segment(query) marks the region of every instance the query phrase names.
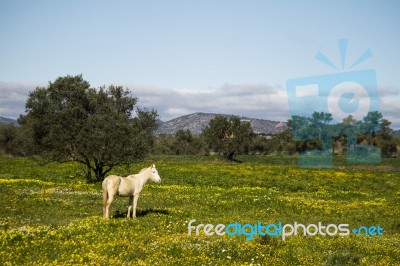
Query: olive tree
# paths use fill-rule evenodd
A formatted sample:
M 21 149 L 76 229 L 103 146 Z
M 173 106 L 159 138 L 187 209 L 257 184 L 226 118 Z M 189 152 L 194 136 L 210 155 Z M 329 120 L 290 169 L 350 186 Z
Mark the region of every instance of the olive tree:
M 92 88 L 88 82 L 79 76 L 70 76 L 60 77 L 46 87 L 39 87 L 29 94 L 26 104 L 26 115 L 20 118 L 20 122 L 27 130 L 30 140 L 30 145 L 33 152 L 49 160 L 60 161 L 75 161 L 84 165 L 86 177 L 88 182 L 102 181 L 107 173 L 116 166 L 129 163 L 143 157 L 150 151 L 153 140 L 153 133 L 157 125 L 156 120 L 157 116 L 156 112 L 135 108 L 138 99 L 132 96 L 129 90 L 113 85 L 96 89 Z
M 208 126 L 203 131 L 203 136 L 207 144 L 216 152 L 222 154 L 224 158 L 230 160 L 234 160 L 234 158 L 237 154 L 246 153 L 251 145 L 252 140 L 254 136 L 253 130 L 249 122 L 245 121 L 241 121 L 240 118 L 236 117 L 227 118 L 222 116 L 218 116 L 211 120 Z

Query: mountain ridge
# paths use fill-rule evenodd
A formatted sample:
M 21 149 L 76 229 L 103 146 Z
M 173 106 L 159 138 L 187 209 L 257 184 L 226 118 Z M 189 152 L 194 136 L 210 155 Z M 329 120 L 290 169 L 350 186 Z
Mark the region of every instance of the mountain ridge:
M 158 134 L 168 134 L 172 135 L 176 133 L 180 129 L 184 130 L 188 129 L 194 134 L 201 134 L 202 130 L 208 125 L 209 121 L 217 116 L 232 117 L 236 115 L 221 114 L 211 113 L 198 112 L 186 115 L 185 115 L 169 120 L 165 122 L 158 119 L 159 127 L 155 133 Z M 255 133 L 259 134 L 263 134 L 270 135 L 278 134 L 288 128 L 287 126 L 287 122 L 281 121 L 277 121 L 262 119 L 250 118 L 241 116 L 237 116 L 243 121 L 249 121 Z M 0 116 L 0 124 L 13 125 L 18 126 L 19 124 L 17 120 Z M 398 130 L 393 130 L 393 136 L 400 137 L 400 129 L 396 129 Z
M 18 121 L 17 120 L 4 117 L 1 117 L 0 115 L 0 124 L 5 124 L 18 125 Z
M 197 135 L 201 134 L 204 128 L 208 126 L 209 122 L 214 118 L 218 116 L 223 116 L 228 118 L 236 116 L 234 115 L 223 114 L 209 113 L 198 112 L 190 114 L 181 116 L 170 120 L 165 122 L 159 121 L 159 127 L 156 131 L 156 134 L 168 134 L 173 135 L 179 130 L 189 130 L 193 134 Z M 241 116 L 237 116 L 242 121 L 249 121 L 255 133 L 260 134 L 271 134 L 269 135 L 277 134 L 287 129 L 287 123 L 282 121 L 275 121 L 263 119 L 250 118 Z

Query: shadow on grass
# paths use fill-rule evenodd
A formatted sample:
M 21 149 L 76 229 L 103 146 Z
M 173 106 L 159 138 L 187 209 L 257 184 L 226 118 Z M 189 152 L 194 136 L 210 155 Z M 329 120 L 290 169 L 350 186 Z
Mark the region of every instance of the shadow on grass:
M 153 214 L 168 215 L 170 214 L 168 210 L 158 209 L 148 208 L 150 209 L 138 210 L 137 209 L 136 216 L 137 217 L 143 217 L 149 214 Z M 127 211 L 123 212 L 124 211 L 117 210 L 112 217 L 113 218 L 126 218 L 127 214 Z M 132 212 L 130 216 L 131 218 L 132 216 Z

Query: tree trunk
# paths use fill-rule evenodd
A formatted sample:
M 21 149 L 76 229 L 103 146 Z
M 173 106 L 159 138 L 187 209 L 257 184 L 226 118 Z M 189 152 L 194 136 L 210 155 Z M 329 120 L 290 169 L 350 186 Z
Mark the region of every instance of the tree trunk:
M 93 169 L 95 173 L 96 177 L 96 181 L 98 182 L 102 182 L 104 179 L 107 173 L 111 171 L 113 167 L 113 165 L 105 165 L 104 162 L 98 162 L 96 159 L 95 164 L 95 168 Z
M 97 164 L 96 163 L 95 169 L 96 181 L 99 182 L 103 181 L 104 179 L 105 173 L 103 173 L 103 167 L 101 163 Z
M 234 158 L 235 152 L 228 152 L 224 154 L 225 158 L 230 161 L 234 161 Z
M 102 162 L 100 162 L 96 160 L 92 162 L 86 159 L 84 163 L 86 167 L 86 170 L 84 170 L 86 177 L 86 179 L 88 183 L 101 182 L 103 181 L 107 173 L 111 171 L 113 167 L 113 165 L 106 165 Z
M 86 175 L 86 179 L 88 183 L 92 183 L 93 182 L 92 175 L 92 169 L 90 163 L 90 161 L 86 161 L 86 169 L 85 173 Z

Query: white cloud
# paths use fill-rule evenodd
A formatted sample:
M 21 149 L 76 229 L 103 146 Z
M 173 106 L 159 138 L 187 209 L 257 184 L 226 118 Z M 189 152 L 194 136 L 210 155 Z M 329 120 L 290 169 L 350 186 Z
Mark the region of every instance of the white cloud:
M 381 112 L 384 118 L 388 119 L 391 123 L 392 121 L 391 127 L 395 129 L 400 129 L 400 89 L 399 89 L 392 87 L 384 87 L 379 89 L 381 108 Z
M 240 85 L 226 84 L 219 88 L 204 90 L 178 89 L 166 89 L 164 90 L 147 86 L 133 85 L 128 86 L 139 99 L 139 105 L 156 109 L 160 115 L 162 120 L 168 120 L 178 116 L 196 112 L 205 112 L 231 114 L 260 118 L 279 120 L 288 120 L 287 100 L 286 91 L 279 87 L 274 87 L 262 84 L 254 85 Z
M 0 116 L 11 118 L 15 119 L 19 117 L 19 115 L 25 113 L 25 103 L 29 94 L 29 92 L 34 90 L 38 86 L 35 84 L 11 83 L 0 82 Z

